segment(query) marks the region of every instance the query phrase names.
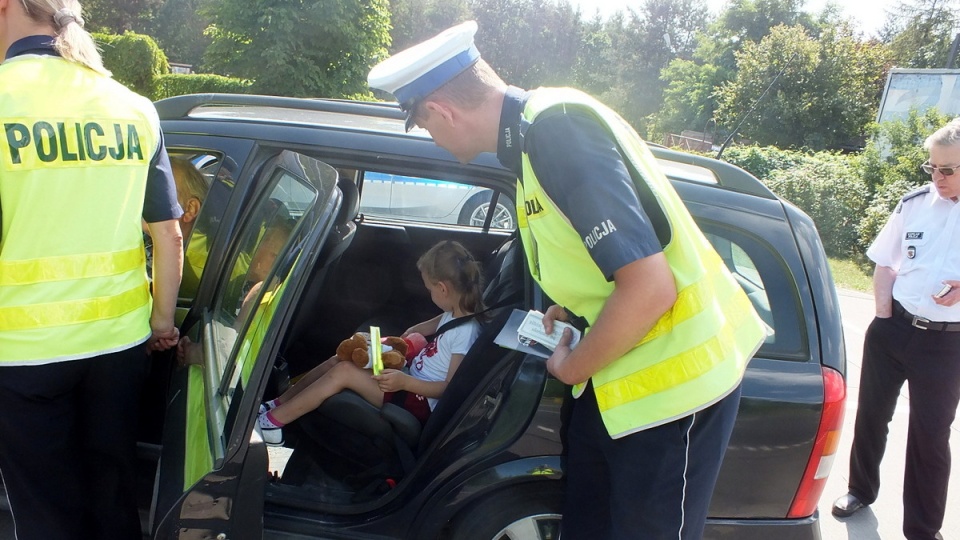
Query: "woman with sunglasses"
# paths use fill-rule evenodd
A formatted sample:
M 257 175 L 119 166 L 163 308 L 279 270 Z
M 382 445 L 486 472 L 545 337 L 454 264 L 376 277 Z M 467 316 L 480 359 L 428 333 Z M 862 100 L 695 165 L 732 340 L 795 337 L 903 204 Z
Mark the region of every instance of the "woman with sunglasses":
M 920 167 L 931 176 L 931 183 L 904 196 L 866 254 L 875 262 L 874 285 L 876 316 L 866 332 L 856 421 L 850 465 L 849 492 L 834 502 L 833 515 L 846 518 L 876 500 L 879 488 L 879 465 L 885 449 L 887 431 L 902 385 L 906 381 L 911 395 L 904 484 L 904 513 L 903 532 L 907 540 L 939 540 L 944 517 L 950 471 L 949 437 L 960 399 L 960 207 L 960 117 L 935 132 L 923 142 L 930 158 Z

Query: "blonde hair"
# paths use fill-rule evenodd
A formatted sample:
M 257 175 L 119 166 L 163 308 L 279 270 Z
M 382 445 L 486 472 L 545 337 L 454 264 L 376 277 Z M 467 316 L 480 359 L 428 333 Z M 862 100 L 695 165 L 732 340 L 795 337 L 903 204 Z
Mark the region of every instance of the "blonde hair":
M 477 314 L 484 311 L 481 284 L 482 278 L 480 265 L 463 245 L 455 241 L 441 241 L 432 247 L 420 257 L 416 267 L 434 283 L 442 281 L 449 283 L 461 295 L 459 303 L 462 310 L 469 314 Z
M 198 199 L 202 205 L 208 190 L 208 185 L 206 180 L 200 171 L 189 161 L 185 159 L 171 156 L 170 160 L 172 172 L 174 177 L 178 194 L 181 204 L 185 203 L 188 198 L 192 197 Z
M 81 15 L 83 9 L 77 0 L 20 0 L 27 16 L 37 23 L 51 26 L 55 31 L 54 48 L 64 59 L 77 63 L 109 77 L 110 73 L 103 65 L 102 58 L 95 42 L 90 34 L 83 29 L 84 21 Z

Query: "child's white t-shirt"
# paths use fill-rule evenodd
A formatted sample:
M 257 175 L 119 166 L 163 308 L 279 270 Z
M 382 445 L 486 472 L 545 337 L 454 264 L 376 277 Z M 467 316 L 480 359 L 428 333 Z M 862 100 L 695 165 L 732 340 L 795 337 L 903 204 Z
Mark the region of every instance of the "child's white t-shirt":
M 452 355 L 457 354 L 465 355 L 480 334 L 481 326 L 475 318 L 469 321 L 444 332 L 429 343 L 413 360 L 410 366 L 410 375 L 423 381 L 433 382 L 446 380 L 449 371 Z M 452 312 L 444 312 L 437 328 L 454 319 Z M 434 410 L 439 399 L 433 398 L 427 398 L 430 409 Z

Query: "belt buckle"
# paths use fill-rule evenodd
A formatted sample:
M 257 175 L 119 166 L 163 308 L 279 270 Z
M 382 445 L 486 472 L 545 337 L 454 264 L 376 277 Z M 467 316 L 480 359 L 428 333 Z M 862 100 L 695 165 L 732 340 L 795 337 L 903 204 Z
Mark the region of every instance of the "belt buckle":
M 911 323 L 914 327 L 925 330 L 927 330 L 930 328 L 927 326 L 922 326 L 930 323 L 931 321 L 928 319 L 914 315 Z

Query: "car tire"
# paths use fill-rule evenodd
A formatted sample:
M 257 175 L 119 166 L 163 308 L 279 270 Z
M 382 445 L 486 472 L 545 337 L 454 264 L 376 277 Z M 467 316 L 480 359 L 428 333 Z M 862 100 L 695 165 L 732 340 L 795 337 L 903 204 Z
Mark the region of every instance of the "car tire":
M 538 483 L 512 487 L 499 491 L 482 499 L 479 503 L 473 504 L 454 519 L 448 538 L 459 540 L 554 540 L 559 537 L 562 502 L 562 494 L 558 484 L 552 482 L 548 484 Z
M 483 226 L 492 196 L 492 191 L 487 190 L 472 197 L 462 206 L 458 220 L 458 224 L 463 225 L 479 227 Z M 501 195 L 498 199 L 494 216 L 490 224 L 491 229 L 513 230 L 516 226 L 516 211 L 510 204 L 505 204 L 506 198 Z

